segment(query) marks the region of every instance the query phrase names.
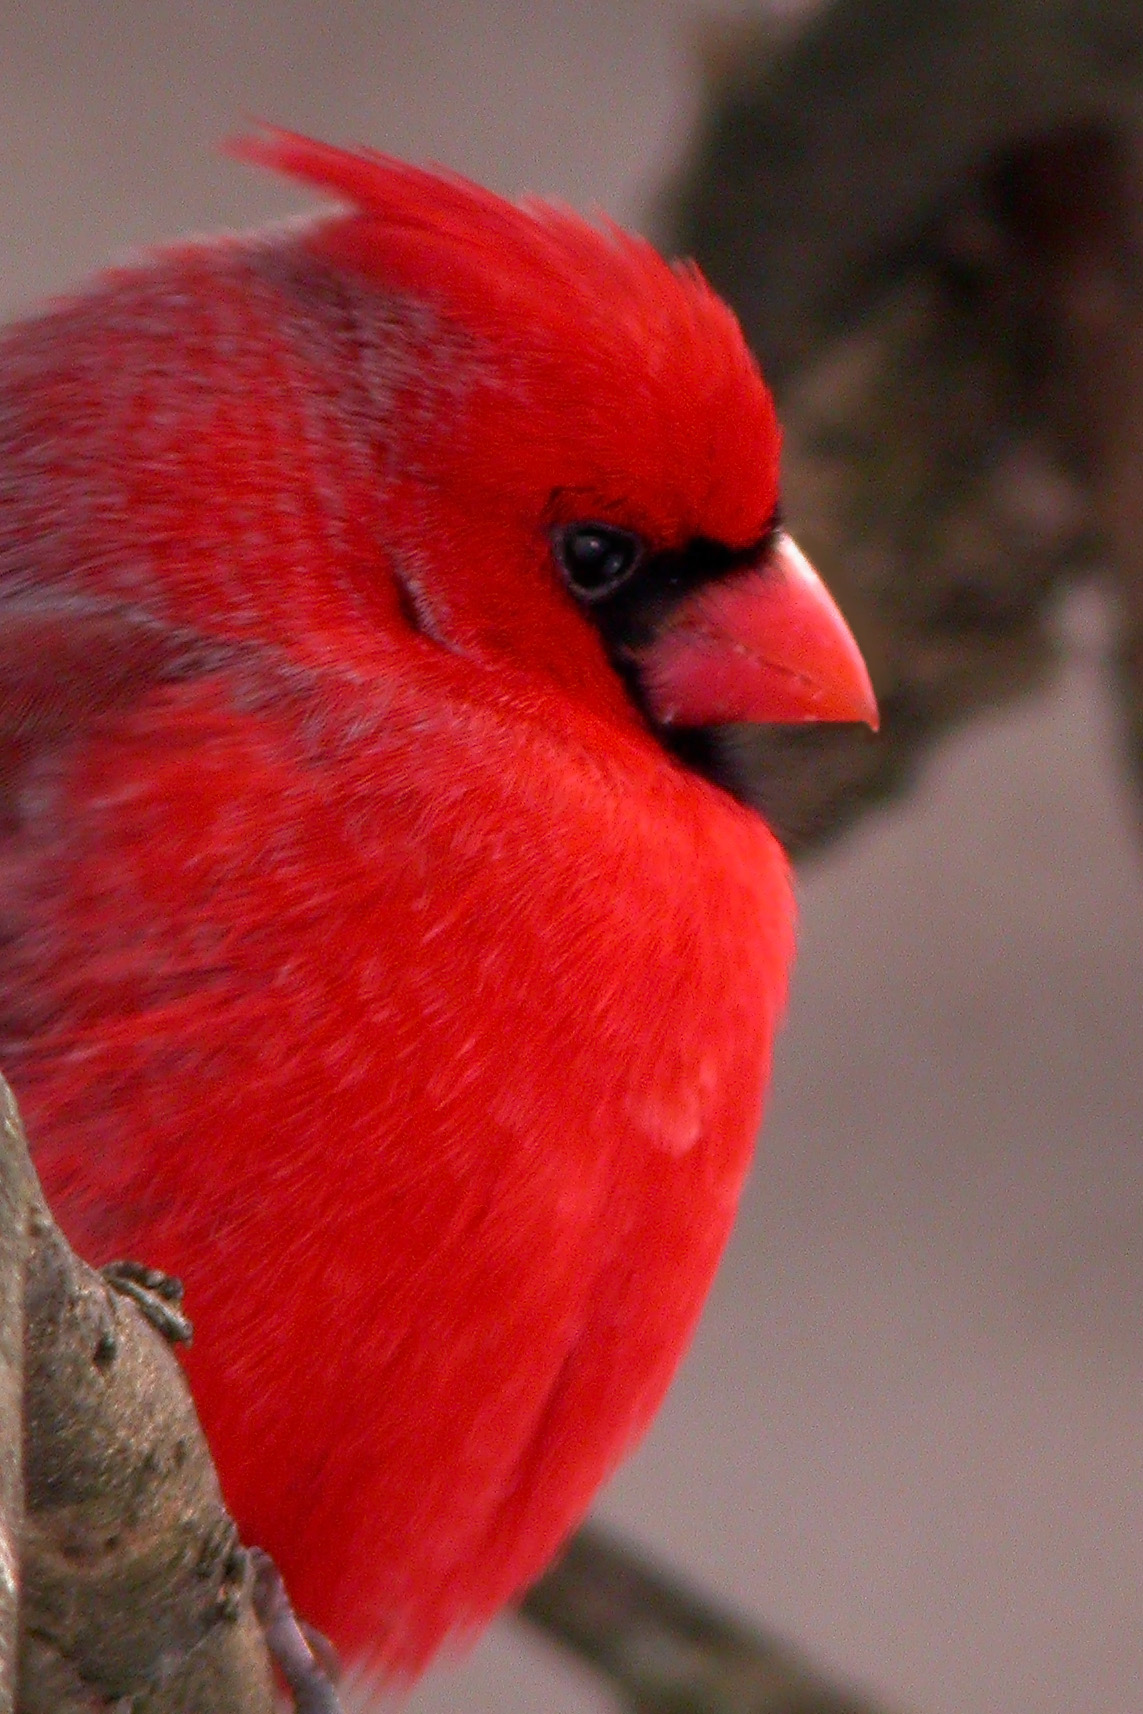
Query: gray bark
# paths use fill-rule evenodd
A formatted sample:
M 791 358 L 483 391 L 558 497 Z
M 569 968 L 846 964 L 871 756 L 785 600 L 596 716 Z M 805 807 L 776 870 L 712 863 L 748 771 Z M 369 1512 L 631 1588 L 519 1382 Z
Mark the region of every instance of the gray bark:
M 181 1369 L 167 1343 L 136 1306 L 72 1253 L 42 1200 L 11 1093 L 0 1081 L 0 1707 L 24 1714 L 216 1714 L 271 1714 L 273 1695 L 267 1651 L 253 1607 L 251 1568 L 226 1509 Z

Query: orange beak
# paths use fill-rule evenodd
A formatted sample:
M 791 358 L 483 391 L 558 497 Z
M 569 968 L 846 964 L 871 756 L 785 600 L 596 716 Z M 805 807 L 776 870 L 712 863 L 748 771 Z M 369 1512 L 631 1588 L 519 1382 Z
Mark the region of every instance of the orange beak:
M 864 659 L 841 613 L 819 577 L 791 538 L 781 533 L 761 566 L 704 586 L 680 603 L 649 647 L 638 655 L 641 683 L 653 717 L 664 726 L 692 727 L 731 723 L 862 722 L 877 730 L 880 714 Z

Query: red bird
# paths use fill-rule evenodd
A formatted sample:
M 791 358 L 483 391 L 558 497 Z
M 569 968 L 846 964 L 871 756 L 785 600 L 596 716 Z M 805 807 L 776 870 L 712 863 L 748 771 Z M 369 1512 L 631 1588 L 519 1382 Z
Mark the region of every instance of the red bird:
M 47 1191 L 72 1241 L 95 1262 L 124 1254 L 183 1277 L 197 1330 L 188 1373 L 240 1531 L 275 1555 L 301 1615 L 388 1671 L 416 1671 L 447 1636 L 471 1632 L 539 1572 L 652 1417 L 690 1335 L 730 1227 L 757 1126 L 793 941 L 784 854 L 757 816 L 682 760 L 673 732 L 728 720 L 877 719 L 869 679 L 841 616 L 778 522 L 779 436 L 771 401 L 732 315 L 691 265 L 669 266 L 646 243 L 535 202 L 515 207 L 462 180 L 272 132 L 239 148 L 337 196 L 341 208 L 306 225 L 173 247 L 10 329 L 0 344 L 0 1060 L 19 1096 Z

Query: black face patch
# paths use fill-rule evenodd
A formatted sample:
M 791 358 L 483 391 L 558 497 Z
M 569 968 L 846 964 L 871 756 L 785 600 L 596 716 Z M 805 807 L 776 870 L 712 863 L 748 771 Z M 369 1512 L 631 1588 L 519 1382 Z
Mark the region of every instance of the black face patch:
M 675 607 L 695 590 L 763 563 L 779 527 L 776 520 L 758 543 L 744 549 L 733 549 L 720 542 L 696 536 L 681 549 L 648 554 L 630 577 L 608 597 L 593 604 L 591 614 L 613 658 L 648 647 Z
M 553 535 L 553 552 L 570 592 L 599 631 L 612 664 L 624 682 L 631 697 L 664 746 L 685 765 L 738 797 L 737 781 L 725 762 L 727 753 L 718 730 L 663 727 L 651 715 L 641 680 L 639 655 L 652 646 L 657 635 L 676 607 L 696 590 L 764 564 L 783 525 L 777 508 L 758 542 L 738 550 L 711 538 L 695 537 L 677 550 L 648 551 L 641 537 L 610 524 L 587 520 L 563 527 Z
M 730 765 L 733 756 L 722 741 L 719 728 L 662 727 L 650 714 L 639 672 L 639 654 L 649 648 L 674 609 L 696 590 L 764 564 L 781 530 L 781 517 L 776 511 L 760 539 L 750 547 L 734 548 L 698 535 L 683 547 L 645 556 L 618 587 L 583 607 L 599 631 L 609 657 L 634 701 L 665 748 L 683 765 L 740 798 L 740 781 Z
M 585 611 L 598 628 L 610 658 L 641 710 L 650 717 L 640 680 L 637 655 L 650 647 L 675 608 L 696 590 L 764 563 L 781 528 L 781 519 L 776 511 L 759 541 L 741 550 L 708 538 L 694 537 L 681 549 L 647 553 L 620 584 L 605 595 L 585 605 Z

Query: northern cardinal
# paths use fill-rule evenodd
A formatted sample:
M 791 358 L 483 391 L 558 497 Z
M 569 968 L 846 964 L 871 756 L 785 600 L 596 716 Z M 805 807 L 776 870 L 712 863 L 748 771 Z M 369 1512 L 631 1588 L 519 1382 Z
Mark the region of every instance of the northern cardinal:
M 731 313 L 690 265 L 668 265 L 644 242 L 536 202 L 516 206 L 460 179 L 270 131 L 238 147 L 340 199 L 334 213 L 267 233 L 189 242 L 122 269 L 6 332 L 0 351 L 0 1061 L 21 1101 L 47 1192 L 71 1239 L 94 1262 L 125 1254 L 184 1278 L 197 1331 L 188 1375 L 243 1537 L 273 1552 L 300 1614 L 379 1668 L 415 1672 L 446 1637 L 471 1632 L 539 1572 L 654 1413 L 693 1327 L 729 1230 L 758 1122 L 792 949 L 792 900 L 783 851 L 756 815 L 682 760 L 672 734 L 713 722 L 877 719 L 869 678 L 845 623 L 778 518 L 779 435 L 771 400 Z

